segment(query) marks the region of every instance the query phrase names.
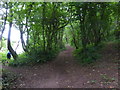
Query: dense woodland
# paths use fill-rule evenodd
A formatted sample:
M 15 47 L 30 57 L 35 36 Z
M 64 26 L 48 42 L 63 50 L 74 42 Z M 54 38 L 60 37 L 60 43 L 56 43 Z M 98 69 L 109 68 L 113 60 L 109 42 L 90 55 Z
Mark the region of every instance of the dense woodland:
M 11 53 L 14 59 L 14 63 L 18 63 L 22 58 L 22 62 L 26 63 L 31 62 L 41 62 L 39 63 L 45 62 L 57 55 L 60 50 L 64 49 L 66 44 L 68 44 L 76 48 L 75 53 L 75 55 L 82 59 L 83 62 L 90 62 L 96 59 L 97 55 L 94 54 L 96 54 L 96 50 L 98 50 L 102 42 L 105 42 L 111 40 L 115 40 L 115 38 L 118 42 L 120 38 L 120 13 L 120 3 L 114 2 L 109 3 L 109 2 L 104 3 L 100 2 L 93 3 L 91 2 L 86 3 L 80 2 L 65 3 L 63 2 L 26 2 L 28 3 L 20 2 L 4 2 L 1 8 L 5 10 L 4 14 L 1 19 L 4 21 L 0 24 L 2 25 L 1 30 L 0 40 L 1 44 L 0 48 L 2 48 L 3 47 L 2 42 L 2 36 L 4 32 L 6 24 L 8 23 L 9 25 L 8 37 L 7 42 L 7 47 L 8 49 Z M 20 36 L 23 49 L 25 53 L 18 55 L 14 49 L 12 47 L 11 42 L 11 38 L 10 40 L 12 30 L 11 27 L 15 26 L 20 32 Z
M 34 68 L 30 66 L 32 69 L 25 68 L 20 70 L 15 68 L 12 69 L 13 71 L 22 73 L 24 77 L 21 81 L 28 80 L 26 84 L 28 84 L 27 88 L 32 86 L 36 87 L 40 81 L 40 88 L 46 84 L 48 88 L 53 86 L 51 85 L 48 80 L 48 84 L 44 83 L 49 79 L 54 81 L 55 77 L 61 77 L 57 79 L 57 83 L 62 80 L 64 81 L 68 79 L 73 80 L 72 86 L 73 85 L 80 88 L 85 86 L 82 86 L 81 81 L 85 85 L 84 83 L 88 75 L 90 79 L 93 73 L 93 79 L 98 78 L 98 79 L 87 82 L 95 86 L 96 82 L 99 83 L 99 79 L 102 78 L 103 81 L 100 81 L 100 84 L 97 84 L 96 85 L 102 85 L 105 80 L 105 85 L 109 85 L 110 88 L 117 87 L 117 78 L 118 72 L 116 68 L 116 64 L 115 63 L 118 59 L 116 55 L 118 55 L 120 50 L 120 2 L 1 2 L 2 8 L 0 9 L 4 12 L 0 17 L 0 50 L 3 51 L 3 50 L 11 52 L 12 58 L 8 60 L 6 56 L 7 52 L 0 52 L 0 61 L 5 66 L 9 65 L 8 68 L 11 66 L 35 65 L 38 69 L 34 69 Z M 22 43 L 22 47 L 24 51 L 23 53 L 19 54 L 15 51 L 17 50 L 13 48 L 13 43 L 11 40 L 11 33 L 13 32 L 12 27 L 16 27 L 20 34 L 20 42 Z M 3 69 L 2 81 L 4 90 L 10 88 L 16 78 L 13 74 L 11 74 Z M 108 42 L 112 42 L 115 46 L 118 52 L 111 47 L 114 45 L 108 45 L 108 48 L 104 49 L 102 55 L 98 52 L 102 50 Z M 85 67 L 79 67 L 81 64 L 86 66 L 92 64 L 99 66 L 101 67 L 96 69 L 91 67 L 92 68 L 85 69 Z M 9 25 L 8 34 L 8 38 L 2 37 L 8 24 Z M 62 81 L 60 85 L 56 87 L 65 87 L 69 84 L 65 84 Z M 43 69 L 39 68 L 36 65 L 42 65 L 43 62 L 46 66 L 43 66 Z M 108 77 L 103 71 L 109 75 L 117 75 L 114 77 Z M 35 75 L 37 79 L 31 77 L 31 75 Z M 109 86 L 104 86 L 97 86 L 105 88 Z M 98 61 L 102 63 L 95 64 L 94 62 L 98 62 Z M 65 64 L 66 61 L 71 62 L 71 64 L 67 63 Z M 100 57 L 103 57 L 101 61 L 99 61 Z M 80 63 L 78 66 L 74 63 Z M 66 73 L 67 69 L 70 73 Z M 7 50 L 2 48 L 7 47 Z M 92 71 L 89 76 L 89 71 Z M 75 60 L 73 59 L 72 55 L 74 56 Z M 86 76 L 85 79 L 81 77 Z M 72 73 L 72 70 L 76 72 Z M 41 81 L 41 75 L 43 79 Z M 109 72 L 112 73 L 114 74 L 109 74 Z M 34 83 L 31 84 L 32 80 Z M 57 60 L 55 58 L 58 56 Z M 69 74 L 71 76 L 69 79 Z M 34 86 L 35 82 L 37 84 Z M 48 70 L 52 69 L 53 71 Z M 7 38 L 7 42 L 5 41 Z M 46 74 L 43 72 L 47 72 Z M 53 76 L 53 78 L 49 76 Z M 48 78 L 46 81 L 46 77 Z M 51 62 L 56 61 L 57 62 Z M 2 59 L 1 57 L 2 54 Z M 112 62 L 112 66 L 111 63 Z

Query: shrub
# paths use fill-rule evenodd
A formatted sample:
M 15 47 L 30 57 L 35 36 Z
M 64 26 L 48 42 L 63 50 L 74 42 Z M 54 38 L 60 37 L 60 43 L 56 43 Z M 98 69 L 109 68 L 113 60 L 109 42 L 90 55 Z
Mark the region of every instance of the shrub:
M 57 55 L 59 51 L 58 50 L 44 51 L 40 50 L 36 52 L 32 51 L 34 52 L 32 52 L 28 55 L 29 59 L 33 62 L 40 63 L 42 63 L 52 60 L 52 58 L 53 58 Z
M 58 54 L 59 50 L 55 50 L 47 51 L 40 50 L 34 51 L 33 50 L 29 53 L 24 53 L 20 54 L 17 60 L 14 60 L 9 63 L 10 66 L 18 66 L 27 65 L 31 65 L 37 63 L 44 63 L 48 61 L 52 60 L 52 58 L 53 58 Z
M 80 48 L 74 51 L 74 55 L 79 62 L 84 65 L 92 63 L 95 61 L 96 61 L 96 58 L 97 60 L 100 56 L 100 55 L 97 51 L 99 50 L 100 46 L 95 47 L 91 45 L 89 45 L 89 47 L 88 45 L 86 49 Z
M 4 53 L 0 53 L 0 60 L 4 65 L 7 60 L 6 55 L 5 53 Z
M 6 53 L 0 53 L 0 63 L 1 61 L 3 65 L 8 65 L 8 63 L 13 61 L 13 60 L 12 56 L 11 59 L 7 59 L 7 57 Z
M 21 53 L 23 54 L 20 54 L 17 60 L 12 60 L 9 62 L 9 66 L 19 66 L 26 65 L 31 61 L 29 61 L 26 53 Z

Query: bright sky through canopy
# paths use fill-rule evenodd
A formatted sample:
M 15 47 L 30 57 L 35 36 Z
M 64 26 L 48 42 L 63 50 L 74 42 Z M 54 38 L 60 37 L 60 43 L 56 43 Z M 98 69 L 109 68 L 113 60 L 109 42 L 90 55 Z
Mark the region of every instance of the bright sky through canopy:
M 17 42 L 12 46 L 14 50 L 15 50 L 18 44 L 18 41 L 21 41 L 20 40 L 20 34 L 19 30 L 18 30 L 14 27 L 12 27 L 11 30 L 11 43 L 12 41 Z M 4 36 L 7 40 L 8 37 L 8 34 L 9 26 L 10 25 L 6 24 L 5 30 L 3 34 L 3 38 Z M 22 46 L 21 42 L 19 42 L 19 44 L 19 45 L 16 51 L 18 54 L 23 52 Z

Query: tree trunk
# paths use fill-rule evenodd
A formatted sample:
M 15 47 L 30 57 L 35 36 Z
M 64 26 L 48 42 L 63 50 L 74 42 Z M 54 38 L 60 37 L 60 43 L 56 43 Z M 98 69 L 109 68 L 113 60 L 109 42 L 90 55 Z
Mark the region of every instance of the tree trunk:
M 6 15 L 4 21 L 3 28 L 1 32 L 0 39 L 1 42 L 0 51 L 2 47 L 2 36 L 4 32 L 6 23 L 7 17 L 8 12 L 7 14 L 8 6 L 7 1 L 5 4 L 7 5 L 6 10 Z
M 11 36 L 11 32 L 12 22 L 10 22 L 9 25 L 9 29 L 8 36 L 7 45 L 8 49 L 12 55 L 15 61 L 17 59 L 18 55 L 17 54 L 13 49 L 11 45 L 10 36 Z

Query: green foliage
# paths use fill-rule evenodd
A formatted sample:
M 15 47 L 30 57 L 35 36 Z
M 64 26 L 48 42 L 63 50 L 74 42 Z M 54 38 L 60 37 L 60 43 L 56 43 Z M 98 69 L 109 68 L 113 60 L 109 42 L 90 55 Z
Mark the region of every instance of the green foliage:
M 74 51 L 74 55 L 79 62 L 84 65 L 92 63 L 95 61 L 96 61 L 96 58 L 97 60 L 100 56 L 101 55 L 97 52 L 99 49 L 99 47 L 94 47 L 89 45 L 89 47 L 88 45 L 86 49 L 82 48 L 77 49 Z
M 4 69 L 3 71 L 2 69 L 2 89 L 5 90 L 10 90 L 10 88 L 13 88 L 13 85 L 15 89 L 15 81 L 17 78 L 18 77 L 14 74 Z
M 0 59 L 2 62 L 3 63 L 7 60 L 6 55 L 5 53 L 0 53 Z
M 3 52 L 7 52 L 6 47 L 7 47 L 6 44 L 6 40 L 3 36 L 2 38 L 2 41 L 0 43 L 0 47 L 2 51 Z
M 29 54 L 27 53 L 20 54 L 18 59 L 16 60 L 11 61 L 9 64 L 11 66 L 18 66 L 16 67 L 26 65 L 32 65 L 36 63 L 41 63 L 39 64 L 44 63 L 51 60 L 58 54 L 59 50 L 55 50 L 47 51 L 37 50 L 37 52 L 33 50 L 31 50 L 31 52 Z
M 13 27 L 14 25 L 20 32 L 20 37 L 23 49 L 26 53 L 24 54 L 19 55 L 18 59 L 14 61 L 10 60 L 10 65 L 16 66 L 20 66 L 26 64 L 39 63 L 43 63 L 48 61 L 55 57 L 58 54 L 59 50 L 64 49 L 65 44 L 69 44 L 75 47 L 76 47 L 75 55 L 79 58 L 81 63 L 85 64 L 86 63 L 91 63 L 96 60 L 99 56 L 100 55 L 96 52 L 99 48 L 100 43 L 104 41 L 111 40 L 115 37 L 114 32 L 116 33 L 116 38 L 119 38 L 119 22 L 117 21 L 120 21 L 118 10 L 119 8 L 119 4 L 117 7 L 117 3 L 103 3 L 93 2 L 95 3 L 87 2 L 86 3 L 80 2 L 69 3 L 47 2 L 28 2 L 24 3 L 20 2 L 7 2 L 8 6 L 9 11 L 8 14 L 7 21 L 9 22 L 13 21 L 14 23 Z M 7 60 L 3 56 L 3 61 Z M 115 32 L 114 28 L 118 31 Z
M 53 50 L 49 51 L 45 51 L 39 50 L 37 52 L 33 51 L 28 55 L 29 59 L 33 62 L 42 63 L 49 61 L 53 58 L 55 57 L 58 52 L 58 51 Z
M 1 61 L 3 65 L 8 65 L 9 63 L 14 61 L 12 57 L 10 58 L 12 59 L 7 59 L 7 53 L 0 53 L 0 63 Z
M 5 65 L 6 63 L 7 61 L 8 63 L 8 60 L 5 53 L 0 53 L 0 61 L 3 62 L 1 63 Z
M 27 56 L 26 53 L 21 53 L 23 54 L 20 54 L 17 60 L 13 60 L 9 62 L 9 66 L 18 66 L 27 65 L 30 61 Z
M 73 18 L 71 20 L 71 24 L 72 22 L 71 26 L 73 24 L 70 36 L 74 38 L 71 43 L 78 48 L 78 47 L 80 48 L 82 44 L 83 49 L 84 47 L 85 49 L 88 45 L 93 44 L 97 46 L 99 44 L 103 41 L 113 38 L 114 38 L 114 33 L 112 32 L 114 32 L 116 27 L 116 23 L 115 23 L 117 18 L 116 17 L 117 14 L 115 9 L 112 8 L 116 8 L 117 9 L 116 3 L 96 3 L 98 2 L 92 3 L 82 3 L 78 2 L 80 3 L 70 3 L 71 9 L 70 7 L 70 12 Z M 118 19 L 117 23 L 119 21 Z

